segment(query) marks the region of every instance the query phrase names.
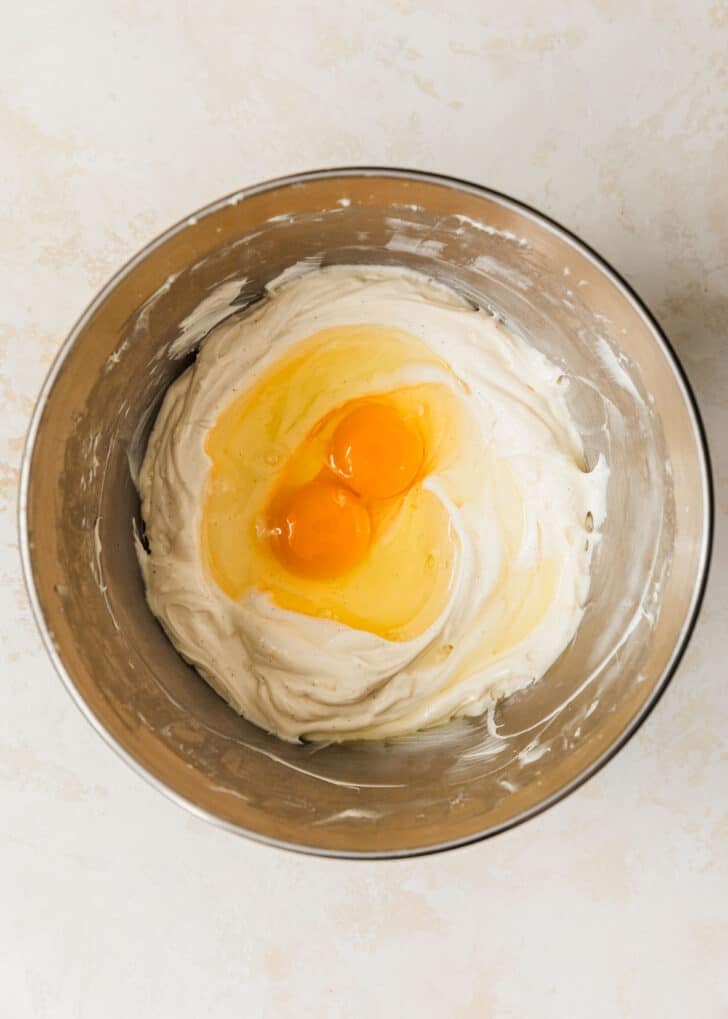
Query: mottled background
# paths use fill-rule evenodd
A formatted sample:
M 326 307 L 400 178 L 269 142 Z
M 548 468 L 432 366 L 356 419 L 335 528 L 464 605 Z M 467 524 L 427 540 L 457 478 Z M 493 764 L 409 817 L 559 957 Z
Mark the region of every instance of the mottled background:
M 680 0 L 576 2 L 299 2 L 29 0 L 3 8 L 0 72 L 0 580 L 0 1010 L 7 1019 L 236 1016 L 475 1017 L 479 1019 L 728 1016 L 728 161 L 728 4 Z M 573 229 L 617 266 L 652 306 L 682 357 L 697 392 L 712 443 L 717 495 L 717 540 L 712 575 L 700 625 L 677 676 L 645 727 L 606 769 L 566 801 L 525 826 L 470 849 L 408 862 L 352 863 L 303 858 L 247 843 L 198 822 L 148 788 L 103 745 L 70 702 L 45 657 L 27 606 L 18 563 L 15 516 L 18 464 L 33 399 L 60 343 L 81 310 L 118 265 L 169 224 L 220 194 L 271 176 L 308 168 L 351 163 L 393 164 L 435 170 L 482 182 L 534 204 Z

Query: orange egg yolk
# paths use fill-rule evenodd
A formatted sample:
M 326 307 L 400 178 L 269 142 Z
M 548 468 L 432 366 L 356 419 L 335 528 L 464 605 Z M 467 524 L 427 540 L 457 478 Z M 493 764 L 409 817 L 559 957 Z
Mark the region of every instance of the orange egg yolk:
M 334 429 L 319 453 L 320 473 L 312 480 L 297 486 L 282 485 L 269 504 L 266 527 L 275 553 L 286 568 L 302 576 L 319 579 L 333 579 L 349 571 L 366 556 L 372 537 L 372 514 L 377 517 L 380 501 L 403 495 L 415 482 L 424 460 L 424 448 L 421 436 L 400 414 L 396 408 L 383 402 L 357 402 L 353 409 L 338 412 L 338 422 L 327 427 L 324 421 L 319 427 Z M 311 437 L 302 445 L 304 450 L 315 441 Z
M 334 480 L 324 475 L 290 493 L 276 502 L 269 516 L 273 546 L 278 556 L 287 568 L 302 575 L 319 579 L 332 578 L 348 571 L 364 557 L 369 546 L 371 525 L 369 513 L 355 494 Z
M 421 467 L 424 453 L 421 437 L 400 415 L 394 407 L 380 403 L 365 403 L 354 409 L 341 420 L 332 437 L 330 449 L 330 465 L 334 472 L 361 496 L 370 499 L 384 499 L 399 495 L 411 487 Z

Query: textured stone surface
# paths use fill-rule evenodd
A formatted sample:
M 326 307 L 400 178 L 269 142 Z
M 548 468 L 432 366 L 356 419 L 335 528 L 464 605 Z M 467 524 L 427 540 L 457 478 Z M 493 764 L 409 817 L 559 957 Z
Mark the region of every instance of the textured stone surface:
M 38 0 L 4 10 L 0 89 L 1 259 L 0 288 L 0 806 L 0 982 L 3 1014 L 13 1019 L 238 1016 L 592 1017 L 728 1016 L 728 582 L 728 6 L 720 2 L 476 3 L 413 2 L 264 4 L 215 0 L 202 4 Z M 476 847 L 416 861 L 366 864 L 302 858 L 256 846 L 214 830 L 167 802 L 117 760 L 79 715 L 52 672 L 26 605 L 16 550 L 15 499 L 19 458 L 33 399 L 60 343 L 80 311 L 117 266 L 164 227 L 213 198 L 264 178 L 305 168 L 348 163 L 383 163 L 432 169 L 483 182 L 534 204 L 573 229 L 617 266 L 651 305 L 674 342 L 696 388 L 712 444 L 717 498 L 717 540 L 709 592 L 696 636 L 672 685 L 643 729 L 605 770 L 565 802 L 525 826 Z

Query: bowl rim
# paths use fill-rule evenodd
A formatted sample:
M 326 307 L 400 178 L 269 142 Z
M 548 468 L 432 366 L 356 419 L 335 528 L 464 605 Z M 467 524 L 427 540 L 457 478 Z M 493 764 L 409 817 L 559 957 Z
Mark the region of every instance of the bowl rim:
M 402 859 L 433 854 L 474 844 L 520 825 L 566 798 L 603 768 L 628 742 L 649 716 L 674 676 L 694 632 L 706 590 L 713 546 L 715 509 L 713 477 L 707 437 L 696 398 L 679 357 L 653 314 L 629 283 L 598 252 L 569 229 L 532 206 L 495 189 L 453 176 L 408 168 L 371 165 L 357 165 L 308 170 L 272 178 L 225 195 L 181 219 L 151 240 L 127 261 L 107 281 L 77 319 L 56 354 L 37 397 L 28 426 L 21 461 L 17 505 L 20 558 L 27 595 L 42 642 L 56 672 L 77 708 L 97 733 L 133 771 L 171 801 L 218 828 L 263 844 L 307 855 L 348 859 Z M 81 696 L 56 647 L 43 612 L 34 578 L 27 508 L 33 456 L 43 412 L 61 370 L 81 331 L 118 284 L 140 263 L 170 239 L 190 226 L 189 219 L 200 220 L 235 202 L 282 187 L 318 180 L 365 176 L 416 180 L 491 199 L 504 208 L 509 208 L 550 231 L 580 253 L 614 285 L 638 313 L 660 347 L 680 386 L 691 420 L 698 450 L 704 507 L 702 547 L 689 609 L 672 653 L 645 704 L 615 740 L 592 763 L 557 792 L 509 820 L 474 834 L 435 844 L 406 849 L 367 851 L 327 849 L 270 837 L 225 820 L 195 804 L 146 770 L 109 732 Z

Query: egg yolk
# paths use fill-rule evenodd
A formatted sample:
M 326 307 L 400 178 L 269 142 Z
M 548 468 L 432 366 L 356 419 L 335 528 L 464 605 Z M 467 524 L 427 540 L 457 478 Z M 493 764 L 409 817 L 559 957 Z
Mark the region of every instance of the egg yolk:
M 403 417 L 395 407 L 384 402 L 357 402 L 335 413 L 330 425 L 320 422 L 301 449 L 302 457 L 319 454 L 318 473 L 311 481 L 292 486 L 284 483 L 269 505 L 267 527 L 274 553 L 287 569 L 301 576 L 318 579 L 332 579 L 347 573 L 367 555 L 372 537 L 372 515 L 379 517 L 381 502 L 403 494 L 412 487 L 424 462 L 423 438 Z M 321 446 L 315 436 L 323 431 L 328 437 Z
M 348 413 L 339 423 L 332 437 L 330 449 L 330 465 L 333 471 L 361 496 L 371 499 L 385 499 L 401 494 L 413 484 L 422 465 L 424 453 L 421 436 L 400 415 L 394 407 L 381 403 L 365 403 Z
M 356 495 L 333 479 L 323 476 L 297 489 L 277 501 L 271 509 L 269 521 L 273 546 L 280 560 L 291 570 L 305 576 L 321 579 L 337 577 L 354 567 L 366 554 L 369 545 L 371 526 L 369 513 Z

